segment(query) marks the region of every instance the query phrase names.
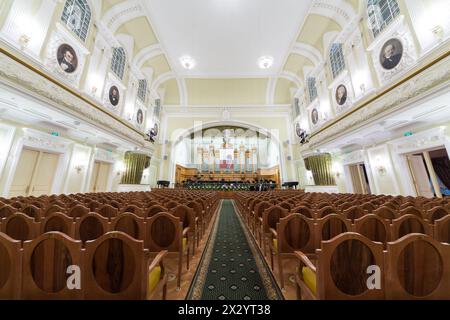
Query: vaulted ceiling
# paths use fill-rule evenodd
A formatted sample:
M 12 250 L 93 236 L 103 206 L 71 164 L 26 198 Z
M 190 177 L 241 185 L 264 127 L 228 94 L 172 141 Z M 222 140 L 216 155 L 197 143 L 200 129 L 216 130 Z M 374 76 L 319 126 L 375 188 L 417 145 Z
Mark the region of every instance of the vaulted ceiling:
M 360 10 L 365 1 L 356 0 L 210 0 L 104 0 L 96 2 L 97 12 L 101 12 L 100 20 L 108 27 L 127 51 L 130 61 L 146 75 L 152 75 L 152 88 L 164 93 L 166 105 L 225 104 L 290 104 L 292 93 L 301 86 L 308 72 L 325 61 L 327 49 L 331 41 Z M 259 56 L 272 55 L 275 64 L 269 69 L 261 70 L 257 63 Z M 196 67 L 191 70 L 184 69 L 178 59 L 187 54 L 196 60 Z

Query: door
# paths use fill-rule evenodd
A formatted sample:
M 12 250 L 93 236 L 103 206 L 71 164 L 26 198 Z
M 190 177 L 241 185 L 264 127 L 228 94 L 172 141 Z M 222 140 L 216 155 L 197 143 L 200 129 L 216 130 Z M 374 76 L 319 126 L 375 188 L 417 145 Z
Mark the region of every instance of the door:
M 51 153 L 36 151 L 24 148 L 21 154 L 16 170 L 10 190 L 10 197 L 21 196 L 34 196 L 47 195 L 51 193 L 54 179 L 59 160 L 59 155 Z
M 358 194 L 370 194 L 370 188 L 368 182 L 367 174 L 365 169 L 365 165 L 362 163 L 360 164 L 350 165 L 349 168 L 353 189 L 353 193 Z
M 100 164 L 99 162 L 94 162 L 94 167 L 92 173 L 92 177 L 90 181 L 89 193 L 90 192 L 96 192 L 96 187 L 99 170 Z
M 37 168 L 34 175 L 31 188 L 30 195 L 34 196 L 47 195 L 51 193 L 56 170 L 58 165 L 59 155 L 51 153 L 41 152 L 40 157 Z
M 19 160 L 10 190 L 9 197 L 23 196 L 27 196 L 29 191 L 34 172 L 38 161 L 39 155 L 39 151 L 36 151 L 27 149 L 23 149 L 22 153 Z
M 99 172 L 97 182 L 97 192 L 106 192 L 107 190 L 107 185 L 110 172 L 111 165 L 107 163 L 100 163 Z
M 111 166 L 111 164 L 103 162 L 95 162 L 91 181 L 90 192 L 106 192 Z
M 434 195 L 425 163 L 422 155 L 409 155 L 407 158 L 413 180 L 414 186 L 418 197 L 419 196 L 430 197 L 431 199 Z

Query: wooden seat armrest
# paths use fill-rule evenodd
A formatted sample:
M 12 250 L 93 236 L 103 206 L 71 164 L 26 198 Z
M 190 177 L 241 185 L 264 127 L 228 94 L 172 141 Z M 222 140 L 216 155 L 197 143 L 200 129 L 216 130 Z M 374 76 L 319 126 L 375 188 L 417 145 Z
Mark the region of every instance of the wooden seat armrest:
M 162 265 L 164 257 L 168 254 L 168 251 L 166 250 L 162 250 L 164 251 L 159 252 L 155 258 L 154 258 L 152 262 L 149 266 L 148 270 L 149 274 L 153 269 L 159 265 L 163 266 Z
M 272 234 L 276 239 L 277 237 L 277 231 L 275 229 L 271 228 L 269 229 Z
M 262 223 L 263 222 L 263 218 L 261 217 L 259 217 L 258 220 Z
M 183 231 L 182 235 L 184 236 L 189 232 L 190 228 L 191 227 L 186 227 Z
M 308 267 L 315 273 L 316 273 L 316 267 L 311 261 L 307 255 L 300 251 L 295 251 L 294 253 L 296 257 Z

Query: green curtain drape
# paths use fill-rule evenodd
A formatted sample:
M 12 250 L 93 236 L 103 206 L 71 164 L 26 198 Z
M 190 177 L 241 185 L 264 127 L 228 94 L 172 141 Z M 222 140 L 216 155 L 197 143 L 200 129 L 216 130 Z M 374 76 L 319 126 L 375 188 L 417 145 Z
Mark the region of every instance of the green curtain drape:
M 312 156 L 305 159 L 305 165 L 307 170 L 311 170 L 313 175 L 314 181 L 316 185 L 327 186 L 336 184 L 334 177 L 332 173 L 332 159 L 330 154 L 321 154 L 323 155 Z
M 143 175 L 143 171 L 150 166 L 150 162 L 151 158 L 145 154 L 141 154 L 137 153 L 127 152 L 124 158 L 125 167 L 125 171 L 123 175 L 122 174 L 121 184 L 140 184 Z

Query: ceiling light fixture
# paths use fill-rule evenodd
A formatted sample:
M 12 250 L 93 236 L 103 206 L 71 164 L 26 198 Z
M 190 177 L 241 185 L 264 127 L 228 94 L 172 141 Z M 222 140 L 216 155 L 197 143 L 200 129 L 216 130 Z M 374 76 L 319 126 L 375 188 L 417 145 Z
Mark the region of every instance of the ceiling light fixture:
M 259 57 L 258 64 L 261 69 L 268 69 L 273 65 L 273 61 L 274 61 L 273 57 L 269 56 L 264 56 L 260 58 Z
M 194 68 L 195 66 L 195 61 L 192 57 L 188 56 L 184 56 L 180 58 L 180 62 L 181 64 L 184 68 L 189 70 Z

